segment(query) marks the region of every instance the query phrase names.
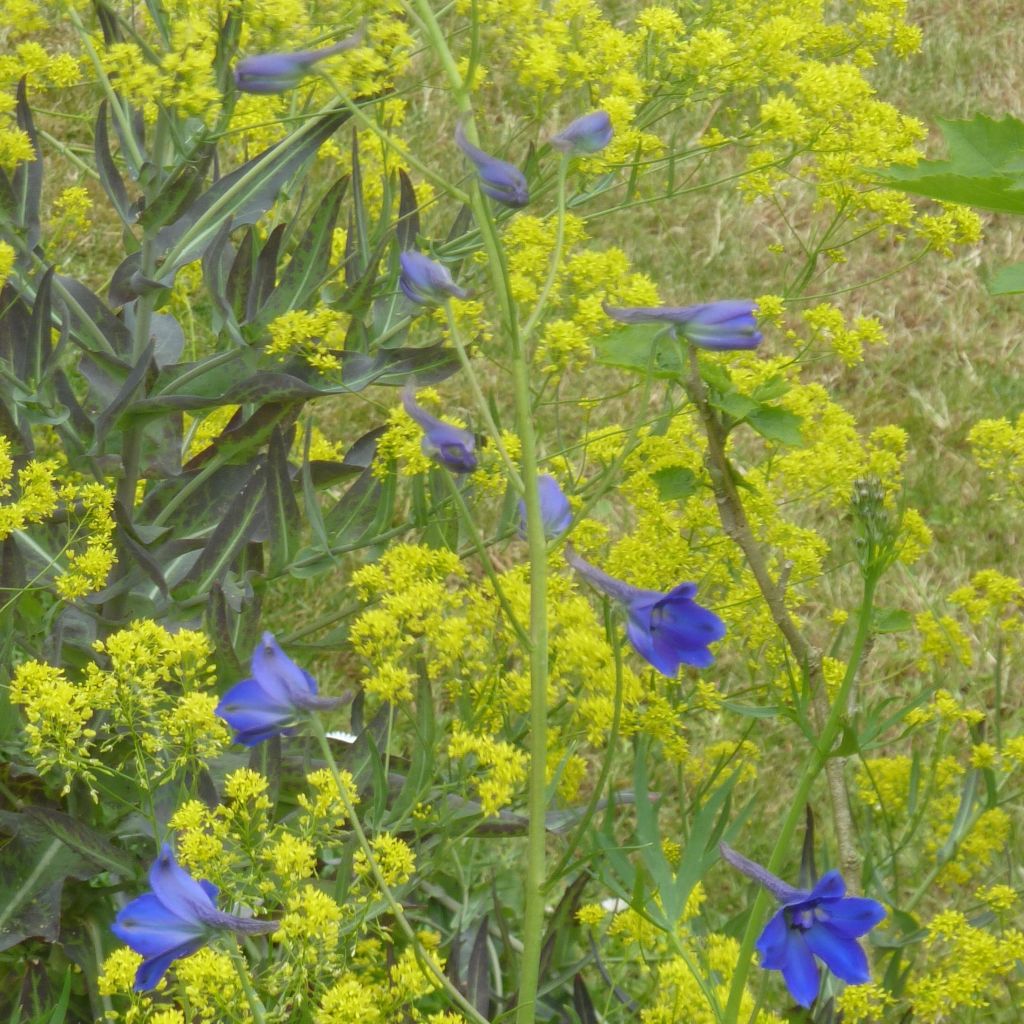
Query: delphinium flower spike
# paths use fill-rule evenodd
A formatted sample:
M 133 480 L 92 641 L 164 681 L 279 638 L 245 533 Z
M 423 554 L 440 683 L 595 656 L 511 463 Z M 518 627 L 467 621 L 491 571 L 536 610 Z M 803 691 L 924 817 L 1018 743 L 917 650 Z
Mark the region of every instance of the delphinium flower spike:
M 475 438 L 471 432 L 444 422 L 430 414 L 417 403 L 411 387 L 403 389 L 402 400 L 406 413 L 425 431 L 421 445 L 423 453 L 439 462 L 454 473 L 461 474 L 473 472 L 477 466 L 475 451 Z
M 271 737 L 290 731 L 302 716 L 313 711 L 330 709 L 341 703 L 341 699 L 319 697 L 316 683 L 312 676 L 293 662 L 281 649 L 272 633 L 265 631 L 252 656 L 252 676 L 235 685 L 224 694 L 215 712 L 235 730 L 234 742 L 251 747 Z
M 355 33 L 331 46 L 316 50 L 262 54 L 250 56 L 238 62 L 234 70 L 234 82 L 239 91 L 258 94 L 274 94 L 283 92 L 295 87 L 309 72 L 315 63 L 327 57 L 352 49 L 361 45 L 365 36 L 365 26 L 361 26 Z
M 541 474 L 538 479 L 538 485 L 541 513 L 545 534 L 549 540 L 557 538 L 567 530 L 572 520 L 572 511 L 569 503 L 556 480 L 548 474 Z M 518 506 L 520 523 L 519 531 L 521 538 L 526 536 L 526 515 L 525 502 L 520 500 Z
M 887 914 L 882 904 L 870 898 L 846 896 L 846 885 L 838 870 L 829 871 L 809 890 L 793 888 L 761 866 L 721 842 L 719 851 L 728 863 L 767 889 L 782 906 L 769 921 L 756 943 L 763 969 L 780 971 L 793 998 L 803 1007 L 810 1007 L 819 992 L 819 971 L 815 958 L 820 959 L 833 974 L 849 984 L 863 984 L 870 980 L 867 958 L 857 940 L 878 924 Z
M 764 338 L 757 326 L 755 316 L 756 304 L 751 300 L 722 300 L 714 302 L 680 307 L 613 307 L 603 304 L 604 311 L 611 318 L 627 324 L 664 323 L 696 347 L 717 351 L 754 349 Z
M 483 192 L 497 201 L 514 208 L 521 208 L 529 202 L 529 188 L 525 177 L 521 171 L 512 164 L 492 156 L 475 146 L 466 138 L 461 120 L 457 125 L 455 135 L 456 144 L 476 166 Z
M 470 293 L 456 285 L 447 267 L 414 250 L 402 251 L 399 257 L 401 271 L 399 279 L 400 288 L 409 300 L 419 305 L 441 305 L 451 297 L 466 299 Z
M 137 971 L 133 987 L 136 992 L 153 989 L 174 960 L 186 957 L 197 951 L 219 932 L 228 931 L 244 935 L 265 934 L 277 930 L 277 922 L 238 917 L 219 910 L 216 906 L 217 888 L 207 881 L 197 881 L 178 865 L 169 844 L 165 844 L 149 872 L 150 891 L 129 902 L 118 914 L 112 927 L 114 934 L 144 958 Z
M 575 119 L 564 129 L 549 140 L 554 148 L 568 155 L 585 155 L 597 153 L 608 145 L 613 135 L 611 120 L 607 112 L 598 110 Z
M 708 645 L 723 638 L 726 630 L 720 617 L 693 601 L 697 589 L 694 583 L 682 583 L 666 593 L 636 588 L 597 569 L 568 546 L 565 555 L 570 564 L 596 587 L 622 604 L 627 612 L 627 635 L 636 652 L 666 676 L 675 677 L 681 664 L 707 668 L 714 660 Z

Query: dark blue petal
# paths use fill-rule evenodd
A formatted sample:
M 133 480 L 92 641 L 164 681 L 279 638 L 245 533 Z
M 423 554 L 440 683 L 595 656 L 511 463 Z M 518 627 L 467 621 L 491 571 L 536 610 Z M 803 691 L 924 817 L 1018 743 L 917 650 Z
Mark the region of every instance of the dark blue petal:
M 154 988 L 174 960 L 186 957 L 194 953 L 205 944 L 206 938 L 197 938 L 165 952 L 151 959 L 144 960 L 138 969 L 133 986 L 134 992 L 141 992 Z
M 572 520 L 572 511 L 569 503 L 556 480 L 548 474 L 543 474 L 538 477 L 538 486 L 541 514 L 545 535 L 549 540 L 559 536 L 567 530 Z M 521 499 L 518 504 L 519 518 L 519 537 L 526 537 L 526 515 L 525 502 Z
M 281 732 L 293 723 L 296 709 L 290 705 L 282 705 L 271 700 L 255 680 L 246 680 L 233 687 L 224 695 L 216 710 L 217 715 L 225 720 L 235 733 L 234 742 L 250 746 Z
M 165 907 L 153 893 L 146 893 L 129 902 L 119 913 L 110 929 L 119 939 L 145 958 L 157 956 L 205 934 L 205 927 L 193 917 L 184 918 Z
M 280 716 L 290 714 L 293 710 L 293 702 L 284 698 L 278 693 L 271 693 L 255 679 L 246 679 L 236 684 L 224 693 L 218 705 L 216 713 L 222 717 L 246 713 L 265 713 Z
M 819 970 L 805 938 L 805 933 L 798 930 L 788 930 L 785 956 L 781 969 L 785 983 L 795 1001 L 802 1006 L 810 1007 L 817 995 L 819 987 Z
M 470 432 L 444 422 L 430 414 L 417 403 L 410 388 L 405 388 L 402 395 L 403 405 L 407 413 L 424 431 L 422 450 L 430 457 L 435 458 L 453 472 L 460 473 L 472 472 L 478 466 L 474 450 L 476 441 Z
M 465 137 L 461 122 L 456 127 L 455 139 L 457 144 L 476 167 L 480 180 L 481 190 L 490 197 L 511 207 L 518 208 L 525 206 L 529 200 L 528 184 L 525 177 L 519 169 L 512 164 L 494 157 L 475 146 Z
M 209 881 L 204 879 L 199 880 L 199 884 L 209 896 L 211 904 L 216 906 L 219 894 L 218 887 Z
M 272 633 L 266 631 L 255 649 L 252 660 L 253 679 L 270 695 L 277 704 L 294 706 L 297 700 L 315 693 L 315 684 L 311 687 L 312 677 L 298 666 L 281 650 Z
M 356 33 L 327 48 L 287 53 L 275 53 L 255 55 L 239 61 L 234 70 L 235 85 L 240 91 L 257 94 L 277 94 L 295 87 L 317 61 L 360 45 L 364 37 L 364 32 L 361 27 Z
M 867 933 L 885 918 L 886 910 L 882 904 L 870 898 L 856 897 L 847 897 L 834 902 L 821 904 L 820 911 L 823 920 L 836 933 L 851 938 L 857 938 Z
M 449 297 L 467 298 L 470 293 L 455 284 L 451 274 L 445 266 L 414 250 L 405 250 L 399 256 L 401 270 L 399 284 L 403 292 L 410 301 L 422 305 L 442 305 Z
M 562 131 L 551 138 L 549 143 L 555 148 L 568 154 L 590 154 L 595 153 L 606 147 L 611 140 L 613 132 L 610 116 L 602 109 L 576 119 Z
M 766 969 L 776 970 L 781 969 L 787 955 L 789 925 L 782 910 L 775 913 L 765 927 L 754 945 L 761 957 L 761 966 Z
M 804 933 L 804 937 L 811 951 L 823 961 L 833 974 L 849 984 L 861 984 L 871 980 L 866 956 L 856 940 L 843 935 L 829 927 L 826 922 L 818 922 Z
M 813 903 L 825 900 L 839 900 L 845 896 L 846 884 L 838 870 L 833 869 L 829 871 L 819 879 L 811 891 L 808 902 Z
M 214 908 L 209 895 L 196 880 L 177 864 L 169 844 L 165 843 L 149 872 L 149 883 L 157 899 L 171 912 L 186 920 L 201 922 L 203 912 Z

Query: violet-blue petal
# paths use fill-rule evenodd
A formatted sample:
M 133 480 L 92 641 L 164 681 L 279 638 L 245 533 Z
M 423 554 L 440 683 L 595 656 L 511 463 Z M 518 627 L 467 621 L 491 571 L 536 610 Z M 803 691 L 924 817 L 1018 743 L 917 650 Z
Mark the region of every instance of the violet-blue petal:
M 190 940 L 155 957 L 144 960 L 137 970 L 133 985 L 133 991 L 142 992 L 154 988 L 166 972 L 174 960 L 187 957 L 198 951 L 208 939 L 204 936 Z
M 475 165 L 480 181 L 481 189 L 487 196 L 514 208 L 521 208 L 529 203 L 529 189 L 527 180 L 521 171 L 511 163 L 499 159 L 485 152 L 470 142 L 466 137 L 461 122 L 456 126 L 455 139 L 458 146 Z
M 239 91 L 255 94 L 277 94 L 293 88 L 300 83 L 315 63 L 327 57 L 355 47 L 362 43 L 365 32 L 361 27 L 357 32 L 329 47 L 315 50 L 261 54 L 250 56 L 239 61 L 234 68 L 234 79 L 236 87 Z
M 169 844 L 165 843 L 150 870 L 148 878 L 150 886 L 156 897 L 167 909 L 185 919 L 201 920 L 200 914 L 214 907 L 208 894 L 191 875 L 178 865 Z
M 824 920 L 834 932 L 855 939 L 864 935 L 883 920 L 887 914 L 884 906 L 876 900 L 860 897 L 846 897 L 841 900 L 823 906 Z
M 304 699 L 316 695 L 316 685 L 314 679 L 283 652 L 272 633 L 264 632 L 260 642 L 255 649 L 252 660 L 253 679 L 278 703 L 295 705 Z
M 421 445 L 424 454 L 435 459 L 454 473 L 468 473 L 476 470 L 475 439 L 471 432 L 442 421 L 428 412 L 417 403 L 411 388 L 403 388 L 402 401 L 407 414 L 420 426 L 424 433 Z
M 463 299 L 469 297 L 469 292 L 456 285 L 447 267 L 414 250 L 405 250 L 399 256 L 401 270 L 399 280 L 400 288 L 409 300 L 420 305 L 440 305 L 452 297 Z
M 575 119 L 564 129 L 549 140 L 551 145 L 561 152 L 573 155 L 593 154 L 600 151 L 608 145 L 613 135 L 613 131 L 610 117 L 606 111 L 598 110 Z
M 794 1000 L 801 1006 L 810 1007 L 816 999 L 820 985 L 820 972 L 803 933 L 796 931 L 789 931 L 787 939 L 785 959 L 781 967 L 783 978 Z
M 603 303 L 604 312 L 613 319 L 629 324 L 662 323 L 673 325 L 676 333 L 684 337 L 695 346 L 717 351 L 754 349 L 763 339 L 754 314 L 757 305 L 751 300 L 725 300 L 680 307 L 665 306 L 657 307 L 613 307 Z
M 549 539 L 555 539 L 567 530 L 572 520 L 572 510 L 569 502 L 555 479 L 546 473 L 538 476 L 538 488 L 541 514 L 545 535 Z M 521 499 L 518 504 L 519 518 L 519 533 L 521 537 L 526 537 L 526 515 L 525 502 Z
M 802 933 L 812 953 L 821 959 L 833 974 L 849 984 L 863 984 L 871 979 L 866 955 L 856 940 L 842 935 L 830 928 L 826 922 L 821 922 Z
M 276 703 L 254 679 L 247 679 L 237 684 L 225 693 L 217 707 L 216 714 L 225 720 L 235 733 L 234 741 L 246 746 L 253 746 L 274 735 L 282 732 L 294 723 L 296 710 L 292 705 Z
M 206 927 L 194 917 L 183 917 L 170 910 L 150 891 L 134 899 L 119 911 L 111 928 L 112 932 L 122 941 L 145 958 L 151 958 L 206 934 Z

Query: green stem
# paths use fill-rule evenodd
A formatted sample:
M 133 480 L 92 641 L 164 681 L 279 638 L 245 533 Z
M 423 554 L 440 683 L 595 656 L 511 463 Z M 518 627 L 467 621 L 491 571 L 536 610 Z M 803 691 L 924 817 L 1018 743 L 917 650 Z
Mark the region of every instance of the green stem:
M 243 956 L 237 946 L 229 953 L 256 1024 L 266 1024 L 266 1010 L 254 989 L 248 973 L 248 966 L 244 956 Z
M 451 473 L 443 470 L 443 476 L 454 501 L 467 528 L 484 570 L 493 588 L 500 606 L 520 642 L 525 646 L 529 644 L 529 635 L 520 623 L 507 598 L 486 546 L 456 481 Z
M 556 235 L 548 273 L 534 309 L 521 329 L 522 344 L 526 346 L 533 331 L 544 312 L 558 273 L 564 242 L 566 203 L 566 179 L 569 160 L 568 156 L 563 155 L 559 163 L 557 182 L 557 208 Z
M 413 950 L 421 970 L 433 980 L 474 1024 L 489 1024 L 466 999 L 446 976 L 431 956 L 424 950 L 401 905 L 382 873 L 371 845 L 362 827 L 346 785 L 341 776 L 329 744 L 323 725 L 318 716 L 311 714 L 309 721 L 322 753 L 336 784 L 340 798 L 360 848 L 366 859 L 375 882 L 399 928 Z
M 797 786 L 787 815 L 767 865 L 767 870 L 777 875 L 790 851 L 797 826 L 803 819 L 810 790 L 826 763 L 844 722 L 848 696 L 857 676 L 859 665 L 871 635 L 874 595 L 878 580 L 876 574 L 869 574 L 865 579 L 855 638 L 844 677 L 828 718 L 817 739 Z M 739 1012 L 756 940 L 769 898 L 764 890 L 760 890 L 755 898 L 742 939 L 724 1016 L 724 1024 L 739 1024 Z
M 461 336 L 449 300 L 444 307 L 452 341 L 478 410 L 485 423 L 515 488 L 521 494 L 523 490 L 523 483 L 516 466 L 503 443 L 501 432 L 494 420 L 478 379 L 473 368 Z

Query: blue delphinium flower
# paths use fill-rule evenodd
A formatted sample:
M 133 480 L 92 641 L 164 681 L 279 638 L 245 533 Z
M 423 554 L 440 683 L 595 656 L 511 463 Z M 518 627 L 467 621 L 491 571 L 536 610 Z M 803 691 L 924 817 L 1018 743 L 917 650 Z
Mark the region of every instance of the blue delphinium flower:
M 553 539 L 564 533 L 568 528 L 572 519 L 572 512 L 569 502 L 555 479 L 551 475 L 543 474 L 538 479 L 538 484 L 541 512 L 545 535 L 549 539 Z M 518 506 L 520 522 L 519 531 L 521 538 L 526 536 L 526 515 L 525 502 L 520 499 Z
M 763 969 L 780 971 L 793 998 L 803 1007 L 810 1007 L 819 992 L 819 971 L 815 958 L 819 958 L 833 974 L 849 984 L 863 984 L 870 980 L 867 958 L 857 940 L 878 924 L 887 914 L 882 904 L 870 898 L 845 896 L 846 884 L 837 870 L 828 871 L 810 890 L 795 889 L 722 842 L 719 850 L 726 861 L 768 890 L 781 905 L 762 932 L 756 943 Z
M 490 197 L 506 205 L 517 208 L 527 205 L 529 198 L 528 182 L 522 172 L 512 164 L 489 155 L 471 143 L 466 137 L 461 122 L 456 126 L 455 139 L 458 146 L 475 165 L 480 179 L 482 191 Z
M 445 266 L 414 250 L 405 250 L 399 256 L 401 270 L 399 284 L 403 292 L 410 301 L 422 305 L 441 305 L 450 297 L 464 299 L 468 297 L 469 293 L 455 284 L 451 274 Z
M 365 34 L 361 27 L 356 33 L 329 47 L 316 50 L 255 55 L 239 61 L 234 70 L 234 79 L 236 87 L 239 91 L 258 94 L 274 94 L 283 92 L 295 87 L 307 75 L 314 64 L 323 59 L 361 45 Z
M 612 138 L 613 132 L 610 116 L 603 109 L 579 117 L 548 141 L 554 148 L 569 155 L 581 155 L 597 153 L 608 145 Z
M 407 414 L 423 429 L 424 435 L 421 446 L 424 454 L 436 460 L 454 473 L 461 474 L 473 472 L 478 465 L 474 451 L 476 438 L 468 431 L 444 422 L 430 414 L 417 403 L 411 388 L 403 389 L 402 401 Z
M 134 899 L 119 912 L 112 927 L 114 934 L 144 958 L 137 971 L 133 987 L 137 993 L 153 988 L 174 960 L 189 956 L 205 945 L 219 930 L 245 934 L 264 934 L 277 930 L 276 922 L 237 917 L 216 908 L 217 888 L 207 881 L 197 881 L 178 865 L 169 844 L 165 844 L 149 872 L 150 891 Z
M 754 316 L 756 305 L 752 300 L 722 300 L 714 302 L 680 307 L 635 307 L 617 308 L 603 304 L 604 312 L 613 319 L 626 323 L 666 323 L 697 347 L 717 351 L 751 349 L 756 348 L 763 338 Z
M 569 547 L 565 557 L 575 569 L 602 591 L 623 604 L 628 618 L 627 635 L 635 650 L 657 670 L 670 677 L 675 677 L 681 664 L 707 668 L 714 660 L 708 645 L 723 638 L 726 632 L 725 625 L 719 617 L 693 600 L 697 589 L 694 583 L 683 583 L 666 593 L 636 588 L 610 576 L 587 562 Z
M 265 631 L 252 656 L 252 676 L 235 685 L 224 694 L 215 712 L 235 730 L 234 742 L 251 747 L 275 735 L 288 733 L 302 715 L 312 711 L 329 709 L 341 703 L 340 699 L 320 697 L 313 677 L 294 663 L 281 649 L 272 633 Z

